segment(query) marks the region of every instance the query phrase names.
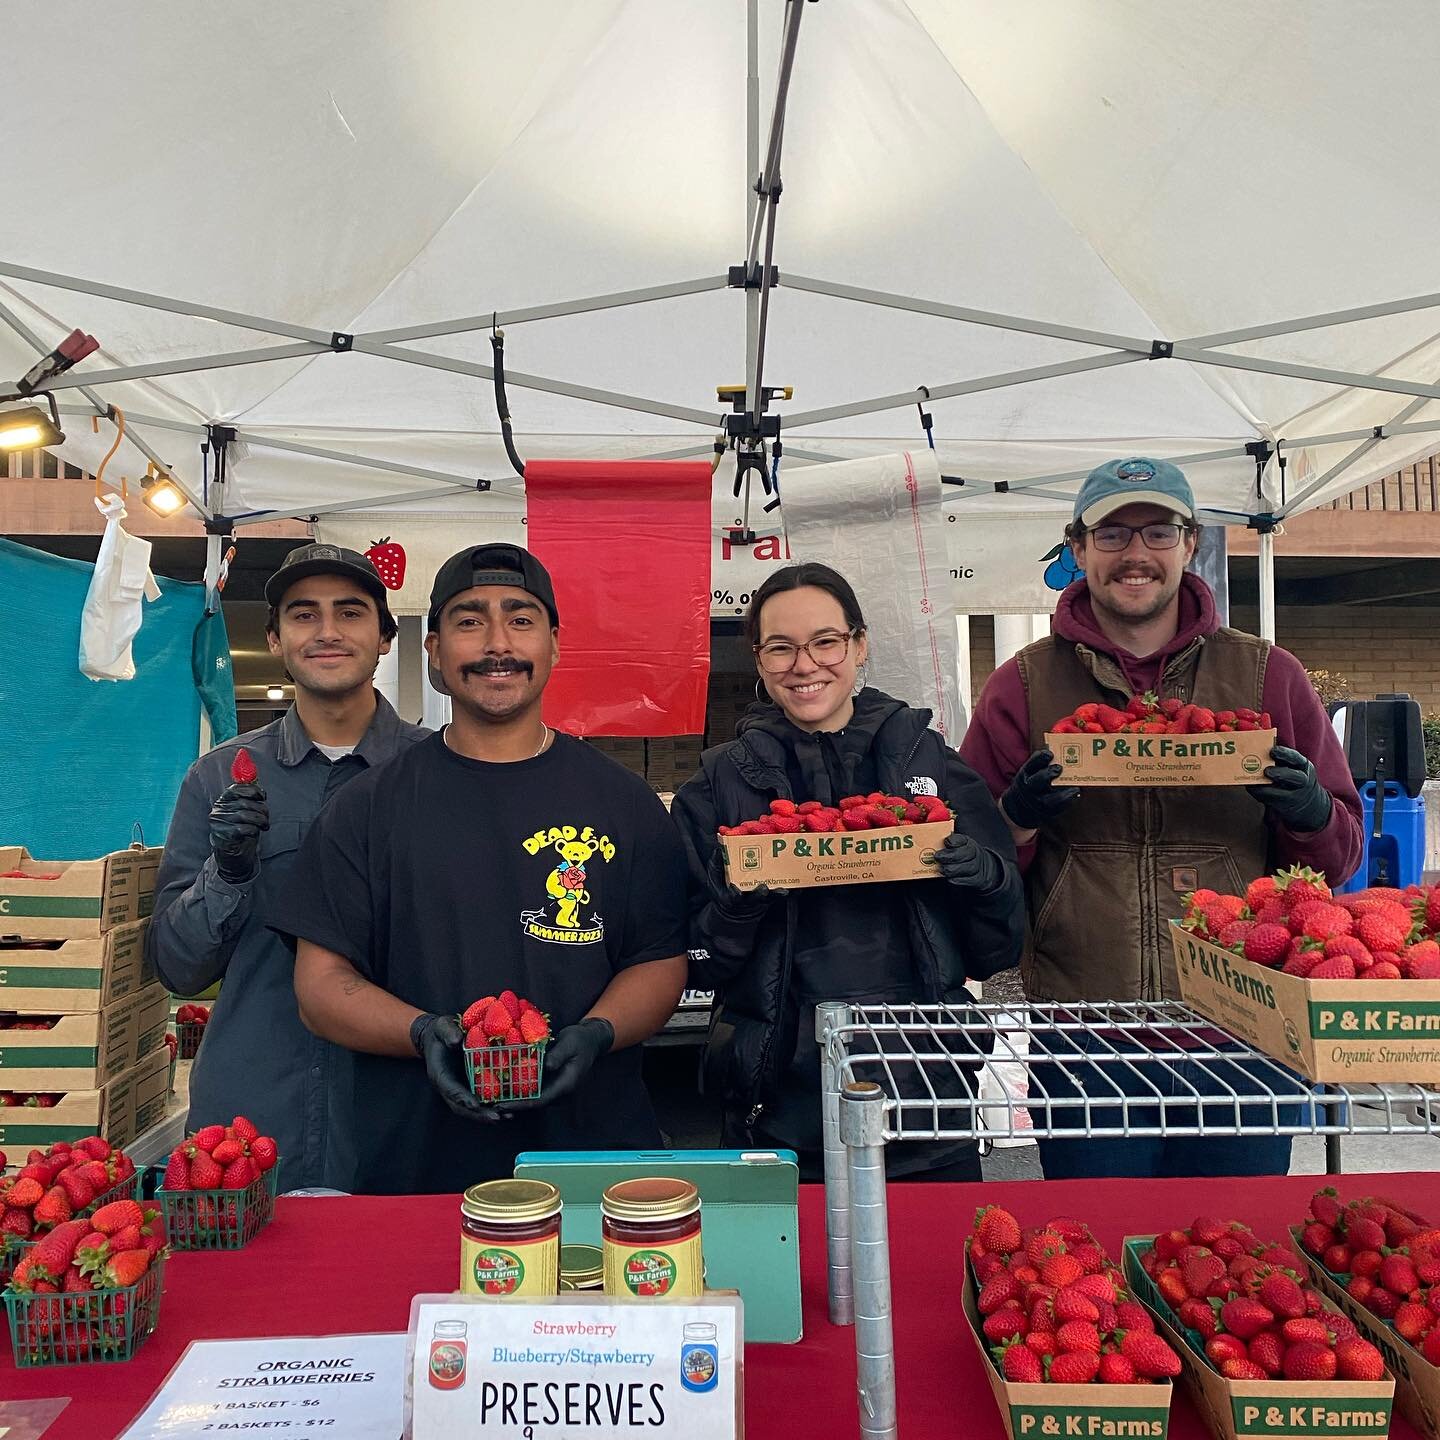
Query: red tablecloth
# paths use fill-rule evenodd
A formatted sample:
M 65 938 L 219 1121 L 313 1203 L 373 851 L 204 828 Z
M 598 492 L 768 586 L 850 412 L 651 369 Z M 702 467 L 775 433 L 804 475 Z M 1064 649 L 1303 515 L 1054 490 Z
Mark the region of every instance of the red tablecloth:
M 159 1326 L 134 1360 L 124 1365 L 15 1371 L 7 1335 L 0 1361 L 0 1398 L 73 1397 L 44 1440 L 110 1440 L 140 1411 L 191 1339 L 404 1330 L 413 1293 L 452 1289 L 458 1269 L 458 1201 L 452 1197 L 281 1200 L 275 1222 L 248 1249 L 233 1253 L 176 1255 L 168 1267 Z M 1197 1213 L 1245 1219 L 1265 1237 L 1280 1238 L 1318 1184 L 1314 1177 L 1217 1180 L 1024 1182 L 992 1184 L 892 1186 L 889 1192 L 900 1430 L 905 1440 L 963 1435 L 969 1440 L 1004 1437 L 958 1298 L 962 1244 L 978 1203 L 1003 1204 L 1029 1225 L 1062 1213 L 1086 1220 L 1117 1259 L 1122 1236 L 1189 1222 Z M 801 1261 L 806 1335 L 801 1344 L 750 1346 L 746 1358 L 747 1440 L 788 1440 L 819 1433 L 842 1440 L 856 1435 L 854 1333 L 827 1323 L 822 1190 L 807 1185 L 801 1197 Z M 1423 1173 L 1344 1177 L 1341 1195 L 1375 1192 L 1433 1211 L 1437 1176 Z M 1207 1433 L 1180 1389 L 1173 1405 L 1172 1440 L 1196 1440 Z M 1414 1440 L 1415 1433 L 1397 1413 L 1391 1433 L 1398 1440 Z

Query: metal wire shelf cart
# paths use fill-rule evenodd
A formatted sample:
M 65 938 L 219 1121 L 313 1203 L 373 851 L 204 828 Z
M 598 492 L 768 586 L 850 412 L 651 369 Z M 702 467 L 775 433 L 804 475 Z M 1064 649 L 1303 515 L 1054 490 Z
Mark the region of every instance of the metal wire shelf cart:
M 887 1143 L 1014 1138 L 1068 1139 L 1425 1133 L 1440 1135 L 1440 1091 L 1413 1085 L 1317 1086 L 1219 1030 L 1212 1022 L 1176 1002 L 980 1004 L 856 1007 L 834 1002 L 816 1007 L 821 1056 L 830 1320 L 856 1329 L 861 1434 L 869 1440 L 897 1437 L 885 1171 Z M 1000 1066 L 1028 1068 L 1029 1094 L 1018 1098 L 1004 1086 Z

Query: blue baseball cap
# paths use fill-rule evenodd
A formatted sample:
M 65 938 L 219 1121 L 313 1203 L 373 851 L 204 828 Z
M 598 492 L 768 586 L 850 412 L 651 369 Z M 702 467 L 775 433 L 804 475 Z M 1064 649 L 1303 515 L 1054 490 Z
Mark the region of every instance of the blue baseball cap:
M 1151 504 L 1163 507 L 1191 520 L 1195 519 L 1195 502 L 1191 486 L 1181 470 L 1169 462 L 1140 456 L 1107 462 L 1090 472 L 1075 499 L 1073 521 L 1090 528 L 1117 510 L 1136 504 Z

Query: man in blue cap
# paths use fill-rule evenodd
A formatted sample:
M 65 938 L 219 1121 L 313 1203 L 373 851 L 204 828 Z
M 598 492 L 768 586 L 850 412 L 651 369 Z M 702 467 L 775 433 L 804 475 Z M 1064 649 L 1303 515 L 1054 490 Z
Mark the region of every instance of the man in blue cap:
M 1299 660 L 1270 642 L 1220 625 L 1210 587 L 1189 570 L 1200 531 L 1192 489 L 1180 469 L 1165 461 L 1138 457 L 1111 461 L 1090 472 L 1077 497 L 1066 539 L 1083 576 L 1063 590 L 1049 636 L 1026 647 L 992 674 L 979 700 L 960 754 L 986 779 L 1012 829 L 1026 875 L 1030 933 L 1021 971 L 1029 998 L 1062 1002 L 1178 999 L 1179 991 L 1167 921 L 1182 914 L 1184 894 L 1203 887 L 1231 893 L 1281 865 L 1310 865 L 1338 885 L 1358 868 L 1363 846 L 1360 802 L 1337 738 Z M 1057 784 L 1061 773 L 1043 739 L 1054 722 L 1087 701 L 1122 706 L 1146 692 L 1220 710 L 1248 707 L 1271 715 L 1279 735 L 1263 785 L 1253 787 L 1080 789 Z M 1046 1177 L 1113 1174 L 1164 1175 L 1285 1173 L 1289 1139 L 1060 1141 L 1041 1142 Z M 1258 1078 L 1230 1064 L 1187 1065 L 1172 1093 L 1216 1091 L 1218 1079 L 1256 1094 Z M 1072 1079 L 1047 1066 L 1036 1077 L 1051 1096 L 1080 1093 Z M 1092 1095 L 1114 1095 L 1115 1085 L 1085 1065 L 1071 1064 Z M 1152 1095 L 1151 1081 L 1137 1081 L 1139 1094 Z M 1106 1067 L 1106 1075 L 1127 1078 L 1123 1067 Z

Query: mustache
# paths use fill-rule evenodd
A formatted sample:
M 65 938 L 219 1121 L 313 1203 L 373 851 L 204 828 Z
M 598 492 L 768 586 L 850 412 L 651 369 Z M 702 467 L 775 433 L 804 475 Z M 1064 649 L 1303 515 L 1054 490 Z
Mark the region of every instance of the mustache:
M 514 672 L 519 672 L 527 678 L 533 674 L 533 663 L 516 658 L 504 661 L 496 660 L 485 660 L 467 663 L 460 668 L 462 676 L 481 676 Z

